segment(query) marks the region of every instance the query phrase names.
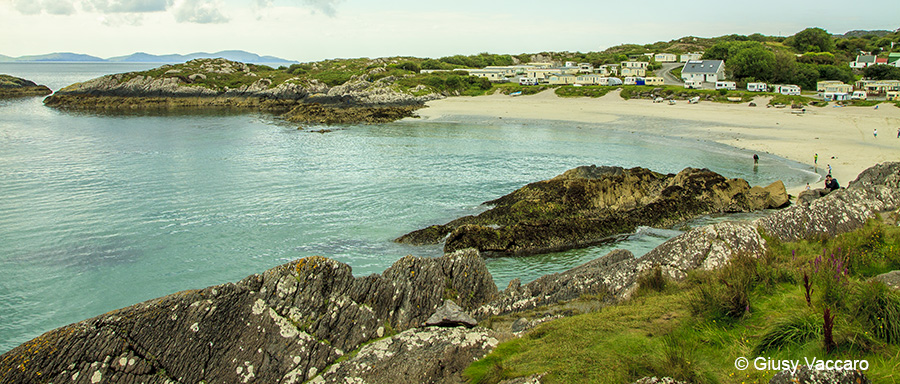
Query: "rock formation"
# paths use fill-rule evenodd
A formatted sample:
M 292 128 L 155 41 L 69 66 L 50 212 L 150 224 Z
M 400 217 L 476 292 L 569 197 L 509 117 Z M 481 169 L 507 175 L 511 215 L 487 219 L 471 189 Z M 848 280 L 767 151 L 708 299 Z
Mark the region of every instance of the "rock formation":
M 424 106 L 424 102 L 443 96 L 432 94 L 417 96 L 397 91 L 392 86 L 391 79 L 386 77 L 370 83 L 368 74 L 354 76 L 342 85 L 331 87 L 315 79 L 283 78 L 286 73 L 253 65 L 221 59 L 196 59 L 180 65 L 168 65 L 149 71 L 109 75 L 63 88 L 45 100 L 45 105 L 66 109 L 106 110 L 174 110 L 182 108 L 231 108 L 257 110 L 281 114 L 291 121 L 321 123 L 366 122 L 385 122 L 411 116 L 413 111 Z M 374 68 L 370 72 L 383 68 Z
M 53 92 L 46 86 L 37 84 L 32 81 L 20 78 L 2 74 L 0 74 L 0 98 L 24 97 L 35 96 L 45 96 Z
M 0 382 L 148 383 L 217 382 L 239 383 L 352 382 L 459 382 L 461 370 L 497 345 L 498 336 L 481 327 L 417 328 L 449 298 L 479 319 L 525 311 L 590 295 L 612 302 L 628 298 L 640 274 L 657 266 L 669 277 L 680 278 L 693 268 L 716 269 L 738 253 L 763 254 L 767 245 L 759 230 L 784 241 L 808 236 L 833 235 L 856 229 L 879 212 L 900 210 L 900 163 L 885 163 L 866 170 L 846 189 L 838 190 L 805 206 L 794 206 L 750 223 L 721 223 L 692 230 L 670 240 L 638 259 L 627 251 L 617 251 L 566 272 L 545 276 L 525 285 L 515 281 L 499 294 L 482 258 L 472 249 L 434 258 L 403 257 L 382 274 L 354 278 L 348 265 L 320 257 L 305 258 L 246 278 L 239 282 L 173 294 L 50 331 L 0 356 Z M 560 314 L 531 321 L 517 320 L 519 331 Z M 509 382 L 538 382 L 539 376 Z
M 494 299 L 497 291 L 483 260 L 475 252 L 466 251 L 435 258 L 403 257 L 382 274 L 354 278 L 348 265 L 320 257 L 305 258 L 246 278 L 237 283 L 178 293 L 142 303 L 48 332 L 0 356 L 0 383 L 50 382 L 183 383 L 215 382 L 230 383 L 290 383 L 308 381 L 347 353 L 358 348 L 367 341 L 422 324 L 449 297 L 470 310 Z
M 785 206 L 789 200 L 781 181 L 764 188 L 752 187 L 743 179 L 728 179 L 709 170 L 688 168 L 676 174 L 663 175 L 643 168 L 598 167 L 591 166 L 572 169 L 552 179 L 530 184 L 496 200 L 484 203 L 495 207 L 477 216 L 467 216 L 443 225 L 436 225 L 401 236 L 396 241 L 415 245 L 434 244 L 445 241 L 444 251 L 449 252 L 460 249 L 475 248 L 485 255 L 519 255 L 548 252 L 590 246 L 609 239 L 614 235 L 631 233 L 640 226 L 666 227 L 705 214 L 720 212 L 744 212 Z

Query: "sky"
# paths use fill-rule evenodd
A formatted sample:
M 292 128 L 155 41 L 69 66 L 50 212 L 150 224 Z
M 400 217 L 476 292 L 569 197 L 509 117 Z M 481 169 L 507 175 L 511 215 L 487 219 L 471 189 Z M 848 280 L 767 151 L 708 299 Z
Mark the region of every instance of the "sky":
M 808 27 L 819 27 L 836 34 L 856 29 L 900 29 L 900 0 L 860 0 L 851 2 L 830 0 L 807 1 L 759 0 L 748 2 L 713 0 L 676 1 L 648 0 L 636 2 L 598 0 L 540 1 L 520 0 L 516 1 L 340 0 L 0 0 L 0 54 L 13 57 L 58 52 L 75 52 L 106 58 L 140 52 L 155 54 L 183 54 L 237 49 L 304 62 L 338 58 L 405 56 L 438 57 L 485 52 L 504 54 L 536 53 L 547 51 L 598 51 L 624 43 L 645 44 L 688 36 L 712 37 L 735 33 L 788 36 Z

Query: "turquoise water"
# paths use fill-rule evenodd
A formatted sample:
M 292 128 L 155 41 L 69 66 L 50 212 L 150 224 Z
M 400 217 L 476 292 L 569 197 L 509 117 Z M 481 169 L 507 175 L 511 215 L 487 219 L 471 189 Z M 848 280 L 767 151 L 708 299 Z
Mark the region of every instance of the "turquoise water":
M 792 187 L 818 179 L 806 166 L 764 155 L 754 173 L 748 152 L 710 143 L 631 134 L 645 124 L 662 125 L 677 131 L 693 123 L 668 120 L 623 121 L 600 125 L 515 121 L 489 122 L 467 119 L 457 122 L 425 122 L 413 120 L 381 125 L 340 126 L 326 134 L 301 131 L 268 115 L 243 114 L 145 115 L 114 116 L 64 112 L 44 107 L 39 98 L 0 101 L 0 268 L 0 353 L 51 329 L 162 295 L 236 280 L 303 256 L 323 255 L 349 264 L 357 276 L 380 272 L 404 255 L 440 256 L 440 247 L 408 247 L 390 240 L 412 230 L 482 211 L 481 202 L 502 196 L 529 182 L 546 179 L 583 164 L 640 166 L 663 172 L 676 172 L 688 166 L 710 168 L 729 177 L 742 177 L 756 185 L 780 179 Z M 645 229 L 621 242 L 587 249 L 523 258 L 488 259 L 488 265 L 501 289 L 512 277 L 528 281 L 547 273 L 562 271 L 622 247 L 640 255 L 679 232 L 672 230 Z M 2 64 L 0 71 L 40 82 L 55 89 L 107 73 L 144 69 L 154 65 Z

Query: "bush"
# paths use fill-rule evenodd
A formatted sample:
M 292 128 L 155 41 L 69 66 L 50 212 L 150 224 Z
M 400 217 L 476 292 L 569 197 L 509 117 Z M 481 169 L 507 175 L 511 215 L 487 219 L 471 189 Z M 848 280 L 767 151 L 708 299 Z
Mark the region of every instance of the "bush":
M 650 291 L 661 292 L 665 289 L 667 281 L 666 280 L 662 273 L 662 268 L 658 265 L 656 265 L 652 268 L 645 271 L 638 277 L 637 282 L 640 291 Z
M 823 318 L 816 313 L 805 310 L 779 320 L 769 329 L 763 334 L 759 342 L 754 349 L 754 355 L 761 355 L 765 352 L 770 351 L 779 350 L 784 347 L 794 347 L 799 346 L 809 341 L 817 339 L 820 335 L 823 328 Z
M 900 343 L 900 295 L 890 289 L 884 284 L 878 281 L 871 281 L 859 285 L 853 293 L 853 312 L 866 329 L 877 337 L 889 343 Z

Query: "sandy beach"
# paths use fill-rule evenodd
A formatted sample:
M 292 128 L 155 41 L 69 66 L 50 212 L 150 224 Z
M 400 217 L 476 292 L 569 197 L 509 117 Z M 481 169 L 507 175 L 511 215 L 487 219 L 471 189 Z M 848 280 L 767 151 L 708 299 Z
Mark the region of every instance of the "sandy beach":
M 900 141 L 897 131 L 900 126 L 900 109 L 890 104 L 883 104 L 878 107 L 808 107 L 805 114 L 793 114 L 790 108 L 767 108 L 768 98 L 759 98 L 753 101 L 759 106 L 750 108 L 747 103 L 728 104 L 707 102 L 692 105 L 683 100 L 671 105 L 644 100 L 623 100 L 616 90 L 601 98 L 562 98 L 549 90 L 536 95 L 512 97 L 500 94 L 476 97 L 455 97 L 429 102 L 428 107 L 417 111 L 423 120 L 452 120 L 454 116 L 563 121 L 593 123 L 645 117 L 674 119 L 705 122 L 692 129 L 674 131 L 659 127 L 647 126 L 646 134 L 708 140 L 761 153 L 768 153 L 812 166 L 817 153 L 820 173 L 830 164 L 834 175 L 844 187 L 862 171 L 875 164 L 887 161 L 900 161 Z M 803 187 L 788 188 L 791 194 L 797 195 Z M 878 128 L 877 138 L 872 132 Z

